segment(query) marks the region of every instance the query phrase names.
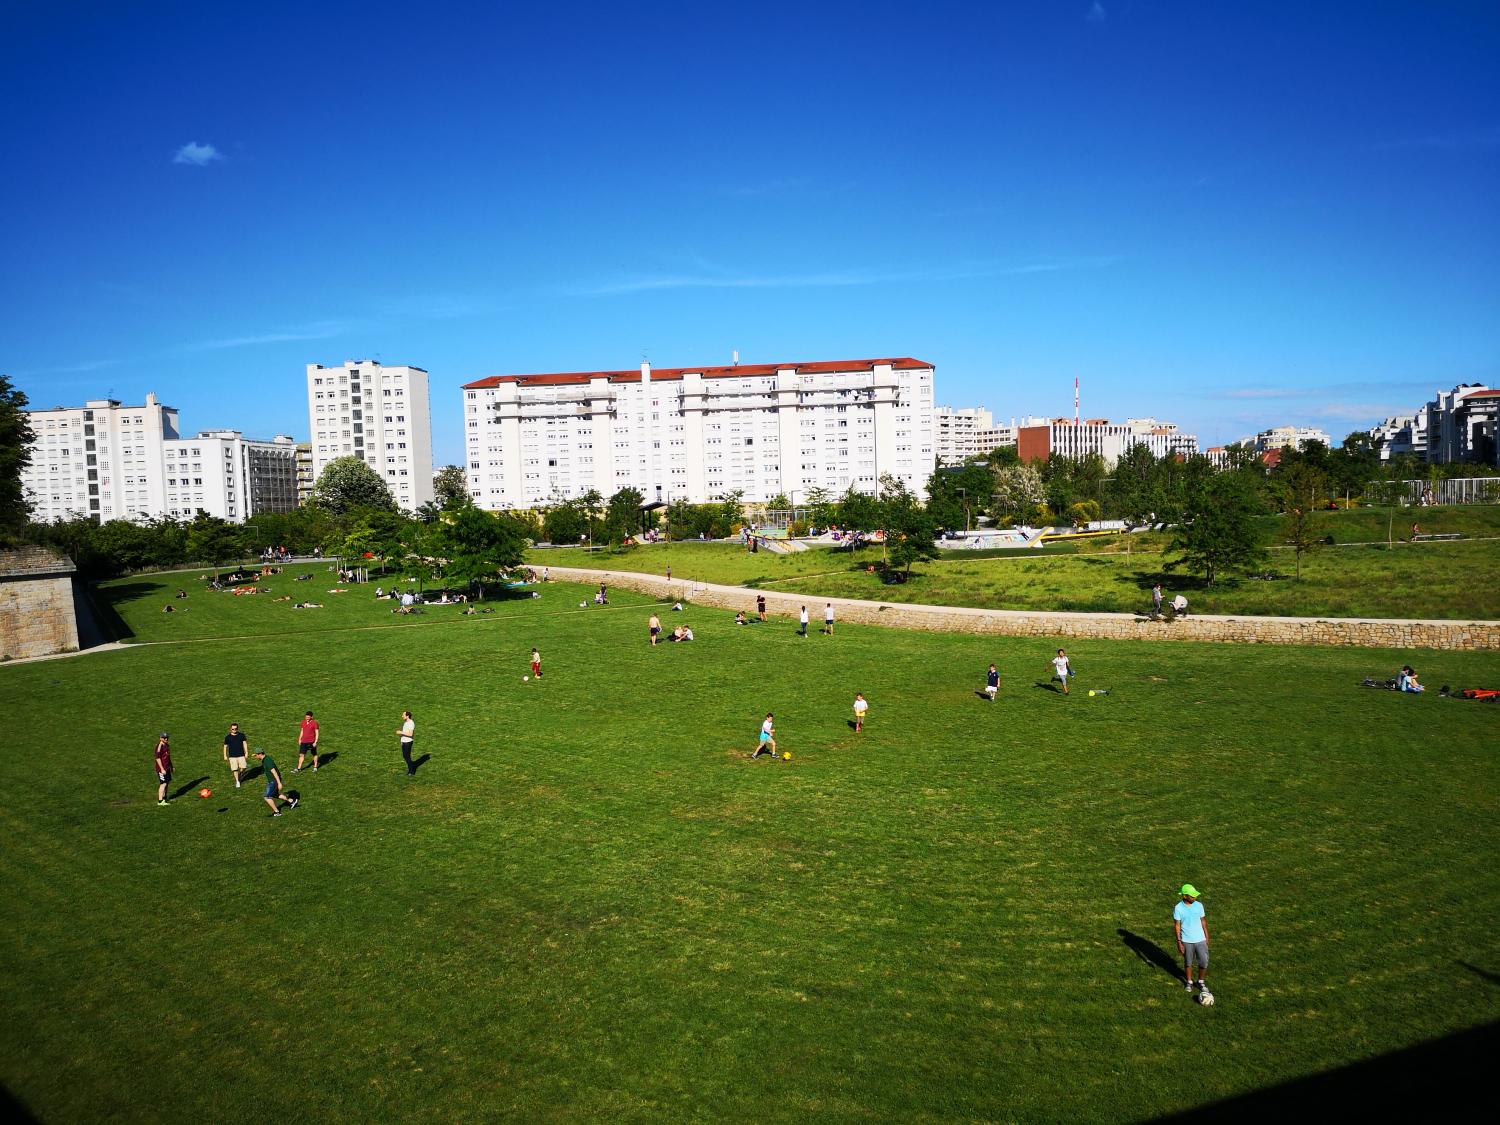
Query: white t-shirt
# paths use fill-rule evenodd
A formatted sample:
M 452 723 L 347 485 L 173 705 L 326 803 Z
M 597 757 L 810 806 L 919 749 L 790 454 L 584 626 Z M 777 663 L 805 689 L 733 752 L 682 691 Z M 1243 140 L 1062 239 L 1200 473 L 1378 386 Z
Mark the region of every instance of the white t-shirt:
M 863 699 L 856 699 L 853 704 L 853 709 L 857 714 L 862 715 L 868 710 L 868 702 Z
M 411 741 L 414 737 L 414 721 L 411 719 L 406 719 L 403 723 L 401 730 L 401 737 L 402 741 Z
M 1066 677 L 1071 674 L 1069 664 L 1069 659 L 1065 656 L 1057 656 L 1052 661 L 1055 667 L 1057 676 L 1062 677 Z
M 805 624 L 808 620 L 809 615 L 805 607 L 800 612 L 800 622 Z
M 773 731 L 773 723 L 772 719 L 768 718 L 763 722 L 761 730 L 764 734 L 771 735 Z
M 824 617 L 826 622 L 832 622 L 834 619 L 834 608 L 830 605 L 825 608 Z

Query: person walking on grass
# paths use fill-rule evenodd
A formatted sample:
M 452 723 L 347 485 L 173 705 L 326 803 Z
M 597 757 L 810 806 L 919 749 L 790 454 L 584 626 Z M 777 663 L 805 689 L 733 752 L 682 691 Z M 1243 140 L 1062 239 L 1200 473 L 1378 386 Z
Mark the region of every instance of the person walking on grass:
M 767 713 L 760 730 L 758 744 L 751 756 L 752 760 L 759 757 L 761 753 L 768 750 L 774 760 L 778 757 L 774 733 L 773 713 Z
M 825 607 L 824 614 L 824 620 L 823 635 L 833 635 L 834 631 L 834 620 L 835 612 L 832 603 L 828 602 Z
M 1057 652 L 1057 656 L 1051 661 L 1055 670 L 1053 678 L 1059 680 L 1062 685 L 1062 694 L 1069 695 L 1068 680 L 1073 675 L 1068 657 L 1066 655 L 1065 650 L 1060 648 Z
M 804 604 L 800 609 L 799 622 L 800 628 L 798 634 L 804 638 L 808 636 L 809 616 L 807 608 Z
M 168 733 L 164 731 L 160 733 L 154 754 L 155 769 L 158 783 L 158 806 L 167 806 L 167 788 L 172 779 L 172 765 Z
M 869 705 L 861 693 L 856 693 L 852 707 L 854 718 L 854 729 L 857 734 L 862 730 L 867 714 Z
M 296 808 L 299 803 L 298 798 L 285 796 L 283 792 L 283 781 L 276 763 L 260 748 L 253 753 L 257 760 L 261 763 L 266 784 L 264 794 L 264 799 L 276 818 L 282 815 L 278 802 L 284 802 L 291 808 Z
M 1160 616 L 1162 607 L 1163 597 L 1163 591 L 1160 583 L 1153 584 L 1152 593 L 1153 615 Z
M 653 612 L 650 616 L 648 623 L 648 627 L 650 642 L 651 646 L 657 646 L 661 629 L 661 624 L 658 615 Z
M 411 711 L 406 709 L 402 714 L 402 725 L 397 732 L 400 740 L 400 747 L 408 777 L 414 776 L 415 772 L 412 756 L 412 751 L 414 743 L 414 723 Z
M 538 679 L 542 678 L 541 663 L 541 658 L 538 649 L 534 647 L 531 651 L 530 661 L 531 673 L 534 678 Z
M 1179 891 L 1180 899 L 1173 911 L 1174 931 L 1178 949 L 1184 960 L 1185 980 L 1185 991 L 1192 993 L 1194 986 L 1194 965 L 1198 966 L 1197 986 L 1205 995 L 1209 991 L 1206 980 L 1209 963 L 1209 937 L 1204 908 L 1200 900 L 1200 892 L 1191 884 L 1184 884 Z
M 672 570 L 670 564 L 668 564 L 665 569 L 665 578 L 666 582 L 670 583 L 672 576 Z
M 321 763 L 318 749 L 320 728 L 311 711 L 306 711 L 300 726 L 298 762 L 293 772 L 301 772 L 307 755 L 312 757 L 312 771 L 317 772 Z
M 991 663 L 988 669 L 986 686 L 984 690 L 990 702 L 995 702 L 998 693 L 999 681 L 999 675 L 997 667 L 994 663 Z
M 223 757 L 230 769 L 237 788 L 241 787 L 241 777 L 247 767 L 246 735 L 241 732 L 237 723 L 231 723 L 223 743 Z

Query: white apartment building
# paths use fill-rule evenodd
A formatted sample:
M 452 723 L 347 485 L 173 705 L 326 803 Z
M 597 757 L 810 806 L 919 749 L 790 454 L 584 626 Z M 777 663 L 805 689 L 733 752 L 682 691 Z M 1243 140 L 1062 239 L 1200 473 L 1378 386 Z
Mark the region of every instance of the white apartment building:
M 606 497 L 625 487 L 637 488 L 648 502 L 706 502 L 739 491 L 746 502 L 763 502 L 782 492 L 797 504 L 811 489 L 877 491 L 879 476 L 889 472 L 920 496 L 935 465 L 933 365 L 909 358 L 652 370 L 645 362 L 639 370 L 493 376 L 463 385 L 466 463 L 469 488 L 477 504 L 491 510 L 535 507 L 595 490 Z
M 1255 436 L 1242 439 L 1240 443 L 1259 452 L 1274 450 L 1278 451 L 1287 446 L 1291 446 L 1295 450 L 1300 451 L 1308 444 L 1315 441 L 1331 448 L 1331 439 L 1327 432 L 1315 427 L 1281 426 L 1259 431 Z
M 88 516 L 99 521 L 160 517 L 191 518 L 199 510 L 239 523 L 255 512 L 289 510 L 295 506 L 294 441 L 287 436 L 268 441 L 247 440 L 236 430 L 203 431 L 195 439 L 178 436 L 178 412 L 149 393 L 143 406 L 126 406 L 112 399 L 90 400 L 83 406 L 26 412 L 33 433 L 32 462 L 22 477 L 34 520 L 44 522 Z
M 309 363 L 306 369 L 310 430 L 315 480 L 330 461 L 343 456 L 359 456 L 386 481 L 399 507 L 410 512 L 433 499 L 433 476 L 428 373 L 419 367 L 387 366 L 369 360 L 349 361 L 336 368 Z
M 1130 448 L 1136 445 L 1145 445 L 1156 457 L 1193 455 L 1198 451 L 1197 436 L 1181 432 L 1176 424 L 1149 418 L 1136 418 L 1117 424 L 1105 419 L 1087 419 L 1080 422 L 1065 417 L 1048 420 L 1025 419 L 1030 424 L 1018 426 L 1016 445 L 1021 461 L 1045 460 L 1054 455 L 1075 459 L 1098 453 L 1111 466 Z
M 1438 391 L 1426 405 L 1426 459 L 1428 463 L 1471 462 L 1500 465 L 1500 445 L 1497 441 L 1497 416 L 1500 412 L 1500 391 L 1477 384 L 1462 384 L 1447 392 Z
M 280 435 L 269 441 L 247 439 L 237 430 L 209 430 L 190 438 L 180 438 L 163 442 L 163 472 L 165 483 L 165 514 L 178 518 L 191 518 L 200 510 L 237 524 L 258 513 L 292 511 L 297 505 L 296 468 L 296 442 L 292 437 Z
M 956 465 L 989 452 L 990 449 L 979 450 L 980 435 L 994 429 L 991 411 L 982 407 L 966 408 L 955 408 L 939 405 L 934 410 L 935 453 L 939 464 Z
M 23 490 L 32 507 L 32 519 L 42 523 L 88 516 L 100 520 L 159 516 L 167 509 L 163 467 L 164 443 L 177 438 L 177 409 L 160 404 L 152 393 L 141 406 L 128 406 L 111 399 L 88 400 L 82 407 L 59 407 L 25 412 L 34 437 L 30 464 L 22 473 Z
M 1383 461 L 1388 461 L 1399 455 L 1412 454 L 1421 460 L 1426 461 L 1427 435 L 1427 412 L 1423 410 L 1413 415 L 1398 416 L 1387 418 L 1369 431 Z

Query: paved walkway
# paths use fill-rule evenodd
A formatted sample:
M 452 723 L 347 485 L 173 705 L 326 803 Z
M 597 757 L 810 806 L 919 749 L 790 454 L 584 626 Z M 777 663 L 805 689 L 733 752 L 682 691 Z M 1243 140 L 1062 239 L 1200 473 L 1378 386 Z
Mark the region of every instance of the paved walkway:
M 795 593 L 717 584 L 631 572 L 549 566 L 552 578 L 593 584 L 606 583 L 664 598 L 686 598 L 698 604 L 752 612 L 757 596 L 765 596 L 768 614 L 795 618 L 805 604 L 813 628 L 821 627 L 825 605 L 833 604 L 837 621 L 850 621 L 932 631 L 998 635 L 1199 641 L 1254 644 L 1284 644 L 1500 651 L 1500 621 L 1419 620 L 1192 615 L 1170 622 L 1135 614 L 991 609 L 806 596 Z

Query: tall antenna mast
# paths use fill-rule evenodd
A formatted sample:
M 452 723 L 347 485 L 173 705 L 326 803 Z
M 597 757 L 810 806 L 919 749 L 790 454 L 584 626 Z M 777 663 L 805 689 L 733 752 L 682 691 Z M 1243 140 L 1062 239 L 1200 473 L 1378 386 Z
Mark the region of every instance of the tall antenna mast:
M 1080 420 L 1079 415 L 1079 377 L 1075 374 L 1075 417 L 1074 419 L 1075 425 L 1078 425 Z

